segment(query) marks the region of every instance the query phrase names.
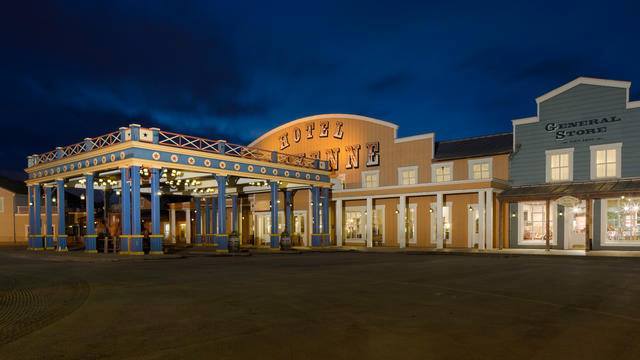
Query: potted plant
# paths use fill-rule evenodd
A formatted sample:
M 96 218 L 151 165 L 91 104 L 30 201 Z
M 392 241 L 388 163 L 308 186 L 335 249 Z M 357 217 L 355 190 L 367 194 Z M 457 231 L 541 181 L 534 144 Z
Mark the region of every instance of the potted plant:
M 240 252 L 240 241 L 239 234 L 237 231 L 233 231 L 229 234 L 228 247 L 229 252 Z
M 280 238 L 280 246 L 281 250 L 290 250 L 291 248 L 291 238 L 289 233 L 286 230 L 282 232 Z

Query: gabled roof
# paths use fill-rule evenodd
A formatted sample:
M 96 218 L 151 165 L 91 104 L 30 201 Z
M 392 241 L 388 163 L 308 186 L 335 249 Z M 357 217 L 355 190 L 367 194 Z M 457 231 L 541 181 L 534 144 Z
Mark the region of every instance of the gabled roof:
M 12 192 L 16 194 L 27 194 L 28 192 L 26 184 L 23 182 L 4 177 L 0 177 L 0 188 L 2 188 L 8 191 Z
M 512 133 L 503 133 L 498 134 L 462 139 L 436 142 L 434 160 L 448 160 L 464 158 L 487 156 L 510 153 L 513 147 L 513 138 Z
M 535 99 L 538 104 L 571 89 L 576 86 L 583 84 L 592 85 L 613 87 L 620 88 L 629 89 L 632 83 L 627 81 L 622 81 L 603 79 L 594 78 L 586 77 L 580 77 L 576 79 L 551 91 Z

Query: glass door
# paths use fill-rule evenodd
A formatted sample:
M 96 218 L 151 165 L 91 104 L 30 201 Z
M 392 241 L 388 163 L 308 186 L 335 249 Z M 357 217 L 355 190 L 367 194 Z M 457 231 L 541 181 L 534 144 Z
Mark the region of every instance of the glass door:
M 271 216 L 270 212 L 260 212 L 255 214 L 256 220 L 256 230 L 255 235 L 258 245 L 270 245 L 271 221 Z
M 584 248 L 586 243 L 585 241 L 586 231 L 586 205 L 584 201 L 579 203 L 579 204 L 572 208 L 565 208 L 565 226 L 567 230 L 565 231 L 566 237 L 566 243 L 565 248 L 569 249 L 576 248 Z

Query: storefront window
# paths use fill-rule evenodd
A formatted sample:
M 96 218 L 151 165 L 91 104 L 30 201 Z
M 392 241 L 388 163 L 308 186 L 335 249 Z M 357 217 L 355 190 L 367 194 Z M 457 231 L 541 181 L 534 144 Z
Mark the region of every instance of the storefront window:
M 374 208 L 373 214 L 373 226 L 372 230 L 373 234 L 373 240 L 377 242 L 384 242 L 384 217 L 385 219 L 384 210 L 384 206 L 379 206 L 379 205 Z
M 519 208 L 521 223 L 520 229 L 521 233 L 520 240 L 524 243 L 529 242 L 533 243 L 538 242 L 545 242 L 547 214 L 546 211 L 547 206 L 545 201 L 538 201 L 536 202 L 525 202 L 519 204 Z M 550 237 L 550 241 L 554 241 L 554 237 L 553 230 L 554 228 L 553 215 L 549 218 Z M 551 209 L 555 208 L 555 204 L 551 206 Z
M 623 199 L 620 198 L 616 199 L 608 199 L 603 201 L 606 208 L 606 235 L 605 242 L 612 242 L 627 241 L 640 243 L 640 223 L 639 219 L 640 209 L 640 198 L 631 198 Z
M 409 244 L 415 244 L 417 239 L 416 236 L 417 231 L 416 230 L 417 223 L 416 220 L 417 204 L 410 204 L 406 211 L 406 233 L 407 239 Z
M 364 209 L 352 209 L 354 210 L 347 209 L 345 213 L 345 233 L 347 241 L 364 241 Z
M 445 206 L 442 207 L 443 223 L 443 229 L 446 243 L 451 243 L 451 229 L 452 231 L 451 222 L 451 215 L 452 203 L 448 201 Z M 436 220 L 436 204 L 432 204 L 430 213 L 431 227 L 431 242 L 436 244 L 436 229 L 437 225 Z

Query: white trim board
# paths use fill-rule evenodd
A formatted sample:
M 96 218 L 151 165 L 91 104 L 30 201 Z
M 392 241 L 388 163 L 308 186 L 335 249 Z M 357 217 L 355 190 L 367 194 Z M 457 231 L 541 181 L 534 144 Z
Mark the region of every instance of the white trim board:
M 537 105 L 538 104 L 569 90 L 581 84 L 601 86 L 629 89 L 632 83 L 627 81 L 622 81 L 603 79 L 584 77 L 578 77 L 578 78 L 557 88 L 546 93 L 536 98 Z

